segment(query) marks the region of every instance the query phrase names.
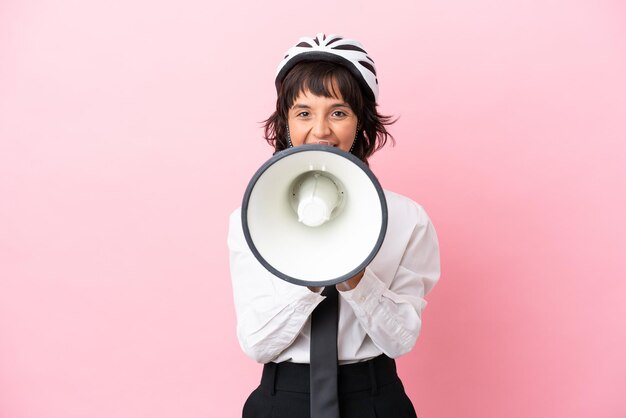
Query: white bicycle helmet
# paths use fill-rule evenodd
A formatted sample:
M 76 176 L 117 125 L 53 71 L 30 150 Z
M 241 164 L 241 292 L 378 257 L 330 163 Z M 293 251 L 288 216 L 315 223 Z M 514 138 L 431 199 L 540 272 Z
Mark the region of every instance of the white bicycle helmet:
M 318 33 L 315 38 L 305 37 L 300 38 L 299 43 L 288 50 L 284 58 L 277 67 L 276 82 L 277 90 L 287 74 L 297 63 L 307 61 L 324 61 L 333 62 L 344 66 L 352 73 L 363 87 L 365 92 L 373 97 L 377 102 L 379 91 L 374 62 L 367 53 L 359 42 L 351 39 L 346 39 L 338 35 Z

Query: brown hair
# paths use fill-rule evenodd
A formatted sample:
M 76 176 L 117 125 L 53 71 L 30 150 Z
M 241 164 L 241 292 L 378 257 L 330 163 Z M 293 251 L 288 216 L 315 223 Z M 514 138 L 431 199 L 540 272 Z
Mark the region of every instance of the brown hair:
M 347 103 L 355 113 L 358 119 L 359 129 L 356 141 L 352 150 L 354 155 L 367 164 L 367 159 L 386 144 L 388 139 L 395 143 L 393 136 L 387 131 L 386 126 L 396 122 L 391 116 L 380 115 L 377 111 L 375 101 L 363 92 L 362 87 L 349 70 L 342 66 L 334 63 L 323 61 L 301 62 L 293 67 L 278 87 L 278 95 L 275 112 L 264 122 L 264 137 L 269 144 L 274 147 L 276 153 L 289 147 L 288 130 L 288 111 L 293 105 L 299 94 L 307 90 L 317 96 L 330 97 L 340 97 Z M 334 84 L 339 89 L 338 95 L 333 88 Z

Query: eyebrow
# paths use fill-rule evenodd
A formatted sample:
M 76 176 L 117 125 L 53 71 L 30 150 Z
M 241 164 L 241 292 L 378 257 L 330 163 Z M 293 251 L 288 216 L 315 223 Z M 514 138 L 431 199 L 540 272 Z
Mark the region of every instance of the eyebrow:
M 310 106 L 305 104 L 296 103 L 290 108 L 293 109 L 306 109 L 310 108 Z M 332 105 L 331 108 L 343 107 L 347 107 L 350 108 L 350 106 L 348 103 L 342 102 L 341 103 L 337 103 Z

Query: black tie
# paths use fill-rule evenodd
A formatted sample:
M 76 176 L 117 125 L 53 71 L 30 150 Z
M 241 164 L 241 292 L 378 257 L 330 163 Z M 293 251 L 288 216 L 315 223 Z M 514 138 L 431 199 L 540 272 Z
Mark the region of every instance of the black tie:
M 338 319 L 339 314 L 338 293 L 334 285 L 327 286 L 321 294 L 327 297 L 316 307 L 312 314 L 311 325 L 310 360 L 311 418 L 339 418 L 338 384 L 337 380 L 338 372 L 337 341 Z

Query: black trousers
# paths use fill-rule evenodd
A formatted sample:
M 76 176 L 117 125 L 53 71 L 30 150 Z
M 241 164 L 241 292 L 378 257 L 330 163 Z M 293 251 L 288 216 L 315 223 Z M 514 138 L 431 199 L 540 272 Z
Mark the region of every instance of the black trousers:
M 339 366 L 339 398 L 341 418 L 417 418 L 412 404 L 405 392 L 402 383 L 397 375 L 395 361 L 384 355 L 368 361 Z M 243 418 L 310 418 L 310 401 L 309 364 L 283 363 L 268 363 L 264 367 L 260 386 L 248 397 L 243 409 Z

